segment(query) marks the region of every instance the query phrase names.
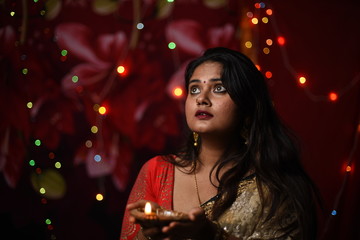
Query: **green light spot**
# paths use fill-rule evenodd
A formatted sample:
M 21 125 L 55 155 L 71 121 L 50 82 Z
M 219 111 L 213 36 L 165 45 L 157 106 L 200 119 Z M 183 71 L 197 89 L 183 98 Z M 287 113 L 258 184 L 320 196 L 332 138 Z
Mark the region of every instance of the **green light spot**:
M 51 220 L 50 219 L 46 219 L 45 222 L 48 226 L 49 225 L 51 224 Z
M 11 16 L 14 16 L 15 14 L 14 10 L 13 12 L 12 10 L 10 13 Z
M 168 44 L 168 48 L 171 49 L 175 49 L 176 48 L 176 44 L 173 42 L 171 42 Z
M 37 1 L 39 0 L 34 0 L 35 3 L 39 2 Z
M 77 83 L 79 79 L 78 76 L 74 75 L 72 78 L 72 81 L 75 83 Z
M 27 108 L 31 109 L 33 107 L 33 103 L 32 102 L 28 102 L 27 104 Z
M 56 162 L 55 165 L 56 168 L 59 169 L 61 168 L 61 163 L 60 162 Z
M 39 191 L 41 194 L 45 194 L 46 192 L 45 188 L 40 188 Z
M 41 144 L 41 142 L 38 138 L 36 141 L 35 139 L 35 144 L 36 146 L 40 146 Z
M 66 50 L 62 50 L 61 53 L 62 56 L 66 56 L 68 53 L 68 51 Z
M 35 161 L 34 160 L 30 160 L 29 163 L 30 166 L 35 166 Z
M 173 0 L 167 0 L 167 2 L 171 3 L 175 1 Z
M 28 72 L 28 69 L 27 68 L 23 68 L 25 69 L 22 69 L 22 72 L 25 76 Z

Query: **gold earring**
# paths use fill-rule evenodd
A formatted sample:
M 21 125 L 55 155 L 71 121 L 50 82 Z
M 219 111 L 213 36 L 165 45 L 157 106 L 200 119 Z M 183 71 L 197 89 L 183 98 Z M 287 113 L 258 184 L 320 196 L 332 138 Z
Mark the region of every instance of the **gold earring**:
M 193 131 L 194 144 L 195 148 L 198 144 L 198 143 L 197 140 L 198 142 L 198 137 L 199 137 L 198 133 L 194 132 Z

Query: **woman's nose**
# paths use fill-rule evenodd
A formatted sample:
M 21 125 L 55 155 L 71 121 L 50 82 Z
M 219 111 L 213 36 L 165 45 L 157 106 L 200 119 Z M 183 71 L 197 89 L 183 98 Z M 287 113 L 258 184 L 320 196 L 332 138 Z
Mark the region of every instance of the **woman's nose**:
M 210 106 L 211 104 L 211 102 L 207 94 L 206 94 L 203 93 L 199 95 L 196 99 L 197 106 L 198 105 L 203 105 Z

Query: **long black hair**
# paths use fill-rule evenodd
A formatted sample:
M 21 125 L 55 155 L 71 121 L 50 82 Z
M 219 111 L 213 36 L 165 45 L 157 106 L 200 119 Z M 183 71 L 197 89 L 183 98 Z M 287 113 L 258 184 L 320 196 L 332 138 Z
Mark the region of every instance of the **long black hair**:
M 316 239 L 316 189 L 301 165 L 297 141 L 293 134 L 282 123 L 273 106 L 264 77 L 249 58 L 237 51 L 221 47 L 209 49 L 201 56 L 188 64 L 185 74 L 186 88 L 188 89 L 190 79 L 196 68 L 204 62 L 218 62 L 223 66 L 221 80 L 228 93 L 237 106 L 239 113 L 238 128 L 231 141 L 232 145 L 226 151 L 213 169 L 219 182 L 218 193 L 222 196 L 215 204 L 212 211 L 212 218 L 216 220 L 236 199 L 239 182 L 251 171 L 255 171 L 259 192 L 263 205 L 270 205 L 270 211 L 266 217 L 266 221 L 272 218 L 284 203 L 289 203 L 289 207 L 296 215 L 297 221 L 286 230 L 290 231 L 298 227 L 300 228 L 300 233 L 303 239 Z M 182 166 L 194 166 L 199 155 L 200 139 L 198 148 L 194 148 L 193 139 L 189 136 L 186 146 L 177 154 L 182 161 L 173 161 L 173 163 Z M 233 166 L 219 178 L 220 169 L 231 162 Z M 265 187 L 268 191 L 264 195 Z M 193 167 L 190 173 L 195 170 Z

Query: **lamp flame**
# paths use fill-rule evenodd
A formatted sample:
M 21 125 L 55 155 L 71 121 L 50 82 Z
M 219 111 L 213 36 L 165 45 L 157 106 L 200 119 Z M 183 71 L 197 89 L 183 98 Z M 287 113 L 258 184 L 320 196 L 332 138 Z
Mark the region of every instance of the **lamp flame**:
M 146 215 L 150 215 L 152 212 L 151 204 L 148 202 L 145 204 L 145 208 L 144 211 Z

